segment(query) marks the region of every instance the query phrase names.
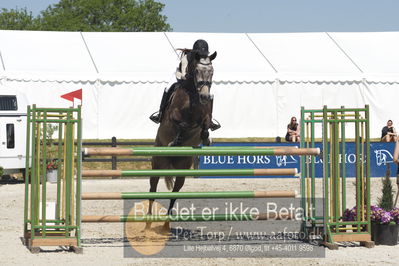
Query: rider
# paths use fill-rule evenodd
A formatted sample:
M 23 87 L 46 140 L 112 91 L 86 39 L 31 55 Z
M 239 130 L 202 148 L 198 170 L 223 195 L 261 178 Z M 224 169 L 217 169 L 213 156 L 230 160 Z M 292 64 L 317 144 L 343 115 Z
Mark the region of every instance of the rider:
M 181 61 L 177 69 L 175 75 L 178 82 L 173 83 L 170 88 L 165 88 L 162 98 L 159 111 L 154 113 L 150 117 L 151 120 L 156 123 L 160 123 L 167 105 L 170 97 L 176 88 L 178 83 L 185 81 L 188 77 L 187 69 L 188 63 L 188 59 L 191 54 L 195 53 L 202 57 L 206 57 L 209 55 L 208 44 L 205 40 L 199 39 L 194 44 L 192 49 L 181 49 L 182 52 L 181 57 Z M 210 129 L 213 131 L 218 129 L 221 127 L 219 123 L 211 121 Z

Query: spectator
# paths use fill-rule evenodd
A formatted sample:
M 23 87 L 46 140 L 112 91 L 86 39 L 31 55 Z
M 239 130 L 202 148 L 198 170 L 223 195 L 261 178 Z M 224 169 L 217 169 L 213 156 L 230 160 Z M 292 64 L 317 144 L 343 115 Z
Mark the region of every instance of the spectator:
M 292 117 L 291 120 L 291 121 L 287 126 L 287 133 L 285 139 L 290 142 L 299 142 L 300 140 L 300 132 L 299 125 L 298 125 L 296 117 Z
M 392 120 L 388 120 L 387 125 L 388 126 L 384 126 L 382 130 L 381 141 L 384 142 L 396 142 L 397 138 L 397 136 L 395 128 L 394 129 Z

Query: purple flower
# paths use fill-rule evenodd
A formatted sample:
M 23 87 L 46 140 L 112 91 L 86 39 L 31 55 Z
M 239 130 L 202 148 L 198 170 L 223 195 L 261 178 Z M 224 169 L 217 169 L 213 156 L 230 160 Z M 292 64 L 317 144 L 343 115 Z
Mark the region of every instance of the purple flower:
M 377 206 L 372 205 L 371 207 L 371 211 L 379 211 L 383 209 Z
M 399 208 L 395 208 L 389 212 L 388 212 L 381 208 L 377 206 L 372 205 L 370 208 L 371 210 L 370 217 L 372 222 L 375 222 L 383 224 L 387 224 L 393 221 L 397 224 L 399 224 Z M 357 220 L 357 213 L 356 205 L 354 208 L 345 210 L 342 217 L 343 221 L 353 221 Z
M 383 224 L 387 224 L 391 222 L 392 221 L 392 217 L 390 212 L 384 212 L 381 217 L 380 223 L 381 222 Z
M 397 224 L 399 224 L 399 208 L 395 208 L 391 210 L 390 213 L 393 221 Z
M 346 221 L 354 221 L 356 218 L 356 208 L 351 208 L 353 209 L 346 209 L 343 215 L 343 220 Z

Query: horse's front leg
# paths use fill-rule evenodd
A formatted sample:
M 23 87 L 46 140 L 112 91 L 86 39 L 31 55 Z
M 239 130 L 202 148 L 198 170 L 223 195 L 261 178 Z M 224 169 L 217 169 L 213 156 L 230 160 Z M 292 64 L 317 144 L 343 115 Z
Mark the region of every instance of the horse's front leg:
M 203 124 L 201 132 L 201 136 L 202 144 L 205 146 L 210 146 L 211 142 L 209 138 L 209 129 L 211 120 L 212 119 L 208 116 L 205 120 Z
M 204 146 L 210 146 L 211 142 L 209 138 L 209 129 L 202 129 L 201 133 L 201 137 L 202 143 Z
M 171 112 L 170 116 L 170 120 L 171 120 L 175 129 L 175 136 L 173 140 L 167 145 L 170 146 L 181 146 L 182 142 L 182 132 L 188 127 L 188 123 L 184 120 L 182 113 L 182 112 L 183 111 L 178 108 L 174 108 Z
M 182 144 L 183 138 L 182 136 L 185 129 L 186 131 L 188 127 L 188 123 L 183 121 L 184 122 L 175 122 L 176 132 L 175 139 L 174 137 L 173 141 L 168 144 L 168 146 L 181 146 Z
M 169 143 L 168 146 L 180 146 L 182 142 L 182 131 L 179 127 L 179 130 L 178 130 L 176 135 L 172 142 Z

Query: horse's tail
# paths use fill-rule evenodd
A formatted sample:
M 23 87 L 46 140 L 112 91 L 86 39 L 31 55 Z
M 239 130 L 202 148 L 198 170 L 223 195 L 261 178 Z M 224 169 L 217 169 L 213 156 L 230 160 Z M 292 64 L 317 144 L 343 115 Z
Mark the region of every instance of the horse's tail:
M 165 182 L 168 190 L 172 190 L 174 186 L 175 181 L 174 177 L 168 176 L 166 177 L 165 178 Z

